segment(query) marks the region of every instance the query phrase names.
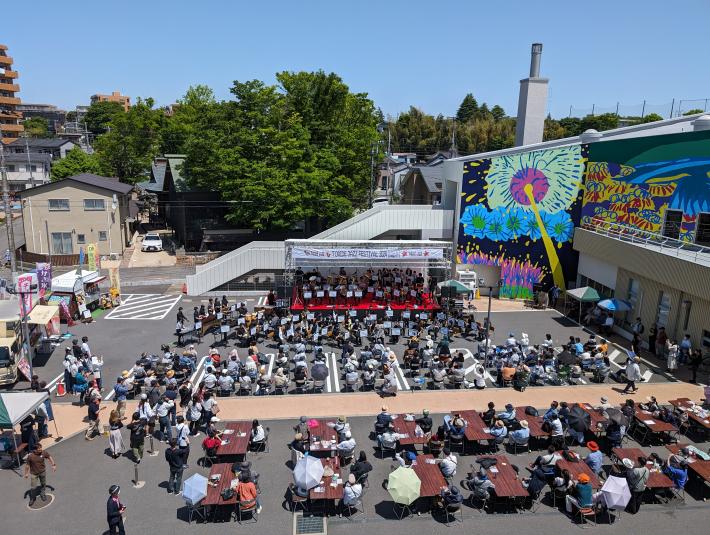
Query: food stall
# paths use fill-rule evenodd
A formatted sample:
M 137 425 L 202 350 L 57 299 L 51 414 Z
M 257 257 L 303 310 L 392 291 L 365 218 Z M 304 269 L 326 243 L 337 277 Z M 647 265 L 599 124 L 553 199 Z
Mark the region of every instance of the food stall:
M 107 279 L 97 271 L 79 270 L 73 270 L 53 278 L 51 286 L 51 294 L 47 299 L 47 303 L 51 305 L 66 306 L 71 317 L 75 319 L 91 317 L 91 311 L 99 306 L 101 293 L 100 283 Z
M 37 353 L 47 355 L 51 354 L 55 346 L 61 344 L 60 330 L 59 309 L 59 305 L 36 305 L 30 313 L 28 317 L 28 323 L 32 328 L 30 339 L 37 348 Z M 33 338 L 33 333 L 35 333 L 36 338 Z
M 23 341 L 19 310 L 19 300 L 14 296 L 9 298 L 0 300 L 0 385 L 11 385 L 18 381 L 18 366 L 22 358 L 22 354 L 21 350 Z

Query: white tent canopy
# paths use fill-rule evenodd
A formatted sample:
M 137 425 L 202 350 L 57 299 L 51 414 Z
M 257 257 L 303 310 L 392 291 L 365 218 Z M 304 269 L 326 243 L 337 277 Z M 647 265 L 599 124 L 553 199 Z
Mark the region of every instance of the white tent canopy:
M 79 278 L 81 282 L 78 286 L 83 290 L 83 285 L 92 282 L 97 282 L 103 279 L 98 271 L 80 270 L 75 269 L 53 278 L 51 290 L 54 292 L 59 292 L 70 293 L 74 292 L 75 284 Z
M 0 427 L 5 429 L 12 428 L 19 423 L 30 414 L 34 412 L 39 405 L 49 398 L 48 392 L 5 392 L 0 394 Z

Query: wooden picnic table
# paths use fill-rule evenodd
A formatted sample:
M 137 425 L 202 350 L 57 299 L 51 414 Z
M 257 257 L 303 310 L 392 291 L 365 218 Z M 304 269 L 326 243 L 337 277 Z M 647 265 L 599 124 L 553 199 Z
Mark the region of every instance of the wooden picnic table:
M 334 424 L 336 420 L 326 419 L 317 419 L 317 425 L 313 427 L 309 427 L 309 450 L 312 455 L 322 455 L 335 456 L 337 451 L 337 433 L 334 428 L 327 424 Z M 330 441 L 329 445 L 324 447 L 321 441 Z
M 675 408 L 682 411 L 688 415 L 689 419 L 698 425 L 706 431 L 710 429 L 710 417 L 703 418 L 689 409 L 692 408 L 690 399 L 686 398 L 681 398 L 674 400 L 669 400 L 669 403 Z
M 598 477 L 588 465 L 580 458 L 579 462 L 571 462 L 564 458 L 556 461 L 556 467 L 561 471 L 567 469 L 574 480 L 579 474 L 584 473 L 590 477 L 590 482 L 593 488 L 597 489 L 601 488 L 601 483 Z M 560 451 L 559 454 L 563 455 L 564 452 Z
M 590 415 L 590 422 L 591 426 L 590 431 L 596 435 L 601 431 L 605 430 L 608 423 L 608 421 L 599 410 L 588 403 L 576 403 L 575 405 L 579 407 L 583 410 Z
M 688 468 L 694 472 L 699 477 L 706 482 L 710 483 L 710 460 L 707 461 L 693 457 L 692 457 L 687 460 L 689 461 Z M 687 444 L 676 443 L 678 444 L 666 445 L 666 448 L 674 454 L 678 454 L 681 449 L 686 447 L 689 445 Z
M 242 455 L 246 455 L 248 449 L 252 424 L 248 421 L 228 421 L 222 434 L 222 440 L 223 444 L 218 447 L 216 453 L 217 457 L 225 456 Z M 228 441 L 228 444 L 223 443 Z
M 527 498 L 529 494 L 528 490 L 523 486 L 518 474 L 513 467 L 506 455 L 484 455 L 479 459 L 490 458 L 496 459 L 497 463 L 486 470 L 490 480 L 495 486 L 495 496 L 502 498 Z
M 616 459 L 617 464 L 621 464 L 621 460 L 625 458 L 631 459 L 636 467 L 639 467 L 638 460 L 639 457 L 648 457 L 648 455 L 639 448 L 614 448 L 612 451 L 612 457 Z M 646 484 L 647 488 L 656 489 L 672 488 L 674 484 L 672 480 L 662 472 L 651 471 Z M 649 462 L 648 465 L 653 465 L 653 462 Z
M 454 411 L 454 414 L 459 414 L 466 421 L 467 425 L 465 429 L 465 438 L 470 441 L 475 442 L 479 442 L 485 440 L 492 440 L 495 438 L 488 432 L 483 430 L 488 428 L 479 413 L 473 410 L 464 410 L 462 411 Z
M 329 467 L 333 469 L 334 473 L 339 476 L 340 481 L 335 487 L 331 485 L 332 478 L 330 477 L 323 476 L 320 486 L 323 490 L 319 492 L 317 487 L 310 489 L 309 494 L 311 500 L 340 500 L 343 496 L 343 483 L 340 474 L 340 463 L 338 457 L 331 457 L 327 458 L 321 458 L 320 460 L 324 467 L 324 468 Z
M 405 420 L 405 415 L 396 415 L 392 415 L 392 425 L 395 432 L 403 436 L 399 438 L 399 443 L 404 446 L 409 445 L 425 444 L 428 443 L 428 438 L 426 435 L 422 436 L 417 436 L 415 430 L 417 426 L 416 422 L 412 420 L 411 421 Z
M 634 416 L 638 423 L 648 428 L 651 432 L 656 433 L 670 432 L 676 430 L 675 426 L 669 422 L 665 422 L 654 417 L 652 413 L 636 406 Z
M 550 436 L 550 434 L 542 429 L 543 418 L 539 416 L 532 416 L 525 413 L 525 407 L 515 407 L 516 415 L 518 422 L 525 419 L 528 423 L 528 427 L 531 438 L 545 438 Z
M 416 456 L 416 464 L 412 463 L 412 468 L 419 478 L 421 482 L 420 493 L 420 497 L 432 497 L 440 495 L 442 488 L 447 487 L 447 483 L 438 465 L 435 461 L 433 455 L 429 454 L 421 454 Z
M 222 500 L 221 492 L 226 488 L 229 488 L 234 477 L 231 468 L 233 463 L 217 463 L 212 465 L 209 476 L 210 480 L 215 474 L 220 476 L 219 480 L 214 487 L 208 483 L 207 490 L 207 495 L 203 500 L 201 505 L 208 506 L 235 506 L 237 502 L 237 497 L 236 493 L 228 500 Z

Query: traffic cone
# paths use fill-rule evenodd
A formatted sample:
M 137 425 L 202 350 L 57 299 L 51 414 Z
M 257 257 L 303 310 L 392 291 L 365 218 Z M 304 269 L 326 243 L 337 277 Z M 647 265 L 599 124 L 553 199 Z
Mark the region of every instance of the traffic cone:
M 57 383 L 56 396 L 58 397 L 62 397 L 66 395 L 66 393 L 65 386 L 63 381 L 61 381 Z
M 187 288 L 186 283 L 183 283 L 182 288 L 182 292 L 183 294 L 187 294 Z

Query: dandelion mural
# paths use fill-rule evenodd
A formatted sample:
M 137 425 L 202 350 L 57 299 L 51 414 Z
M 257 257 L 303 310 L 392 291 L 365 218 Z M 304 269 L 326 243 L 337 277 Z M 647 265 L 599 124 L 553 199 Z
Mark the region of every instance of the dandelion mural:
M 466 207 L 460 219 L 464 234 L 481 238 L 485 237 L 485 231 L 489 214 L 488 210 L 482 205 L 474 205 Z

